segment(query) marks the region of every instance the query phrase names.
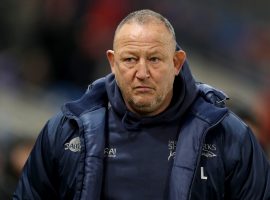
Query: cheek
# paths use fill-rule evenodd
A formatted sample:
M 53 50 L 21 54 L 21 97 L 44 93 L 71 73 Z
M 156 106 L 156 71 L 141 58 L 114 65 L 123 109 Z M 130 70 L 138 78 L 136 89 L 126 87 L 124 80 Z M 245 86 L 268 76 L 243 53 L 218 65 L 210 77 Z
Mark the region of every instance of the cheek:
M 129 84 L 132 80 L 134 72 L 133 71 L 135 70 L 123 68 L 119 67 L 115 72 L 115 75 L 118 81 L 121 81 L 123 83 Z
M 164 81 L 161 87 L 162 87 L 165 93 L 167 93 L 172 90 L 173 86 L 173 83 L 174 81 L 173 77 L 168 77 L 168 79 Z
M 132 78 L 130 77 L 132 77 L 128 71 L 122 70 L 116 70 L 115 72 L 115 76 L 117 83 L 121 90 L 126 92 L 130 90 L 131 82 L 132 84 Z
M 173 70 L 168 71 L 166 73 L 166 71 L 159 73 L 161 74 L 159 84 L 160 82 L 161 87 L 165 88 L 166 89 L 170 89 L 172 87 L 175 77 L 175 71 Z

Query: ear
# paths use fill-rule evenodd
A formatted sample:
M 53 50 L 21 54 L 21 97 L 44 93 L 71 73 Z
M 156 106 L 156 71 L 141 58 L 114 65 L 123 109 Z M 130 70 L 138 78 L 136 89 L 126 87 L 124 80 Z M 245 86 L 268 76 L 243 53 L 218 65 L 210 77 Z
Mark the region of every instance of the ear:
M 179 50 L 177 51 L 176 51 L 173 59 L 175 71 L 175 75 L 178 75 L 186 59 L 186 54 L 183 50 Z
M 107 58 L 109 62 L 111 69 L 112 73 L 113 73 L 115 72 L 114 63 L 115 65 L 114 60 L 115 60 L 114 57 L 114 51 L 112 50 L 107 50 L 106 54 L 107 56 Z

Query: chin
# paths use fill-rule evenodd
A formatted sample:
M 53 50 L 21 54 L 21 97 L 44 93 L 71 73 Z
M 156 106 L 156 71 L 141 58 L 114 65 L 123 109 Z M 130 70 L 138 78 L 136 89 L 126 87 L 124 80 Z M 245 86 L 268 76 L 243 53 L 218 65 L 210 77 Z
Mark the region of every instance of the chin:
M 144 99 L 146 98 L 142 98 L 139 100 L 135 100 L 133 101 L 135 105 L 139 106 L 140 107 L 149 107 L 153 105 L 153 101 L 154 103 L 155 101 L 151 99 L 151 100 L 146 99 L 148 100 Z
M 153 110 L 153 109 L 155 106 L 156 105 L 152 103 L 154 102 L 137 102 L 136 104 L 135 102 L 135 107 L 139 110 L 148 112 Z

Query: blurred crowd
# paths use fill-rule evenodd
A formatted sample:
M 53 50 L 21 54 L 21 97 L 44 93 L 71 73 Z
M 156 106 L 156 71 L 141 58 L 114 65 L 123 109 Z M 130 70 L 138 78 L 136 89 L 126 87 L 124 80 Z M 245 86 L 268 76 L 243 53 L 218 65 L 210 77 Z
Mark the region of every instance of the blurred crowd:
M 9 195 L 13 189 L 24 159 L 29 152 L 38 133 L 38 128 L 31 133 L 25 133 L 29 130 L 12 129 L 15 125 L 6 126 L 10 120 L 25 111 L 26 105 L 19 99 L 27 99 L 26 102 L 38 101 L 36 108 L 41 110 L 45 102 L 56 112 L 55 107 L 67 100 L 77 99 L 92 81 L 110 72 L 105 55 L 106 50 L 112 48 L 112 41 L 115 27 L 121 18 L 131 11 L 144 8 L 154 9 L 169 18 L 175 28 L 178 42 L 188 52 L 195 52 L 206 60 L 210 60 L 215 63 L 217 68 L 225 68 L 233 74 L 239 74 L 239 81 L 243 79 L 247 80 L 256 88 L 255 101 L 241 100 L 237 103 L 228 104 L 233 110 L 243 118 L 252 128 L 265 151 L 270 158 L 270 67 L 270 14 L 268 10 L 270 2 L 266 0 L 252 1 L 217 1 L 207 0 L 202 2 L 169 0 L 170 1 L 137 0 L 139 1 L 121 0 L 31 0 L 26 2 L 17 0 L 0 0 L 0 122 L 0 149 L 0 199 L 5 199 L 4 195 Z M 13 104 L 20 105 L 20 109 L 14 109 L 18 112 L 7 115 L 5 111 L 13 108 L 3 107 L 9 102 L 8 95 L 18 101 Z M 18 121 L 25 120 L 21 116 Z M 239 98 L 235 96 L 231 100 Z M 43 110 L 48 110 L 46 106 Z
M 0 198 L 4 200 L 12 199 L 11 198 L 12 194 L 14 191 L 19 177 L 22 169 L 29 154 L 33 146 L 34 142 L 34 137 L 17 136 L 8 134 L 0 137 L 1 141 L 0 142 L 1 147 L 0 150 L 0 178 L 1 176 L 0 183 Z

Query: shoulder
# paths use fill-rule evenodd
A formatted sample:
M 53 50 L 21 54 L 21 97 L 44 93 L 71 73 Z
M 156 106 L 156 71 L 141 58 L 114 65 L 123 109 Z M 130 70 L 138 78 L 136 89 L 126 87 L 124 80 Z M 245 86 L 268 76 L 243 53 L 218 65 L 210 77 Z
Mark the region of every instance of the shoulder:
M 102 78 L 97 80 L 90 85 L 89 86 L 86 92 L 77 100 L 65 103 L 62 107 L 62 111 L 66 116 L 70 116 L 74 115 L 74 116 L 78 117 L 84 113 L 98 108 L 107 106 L 108 102 L 108 100 L 105 83 L 105 77 Z
M 234 113 L 230 110 L 228 108 L 226 113 L 220 121 L 209 130 L 208 137 L 220 138 L 221 142 L 220 144 L 229 151 L 240 150 L 245 144 L 250 143 L 256 142 L 256 140 L 251 130 L 248 126 L 249 125 L 245 124 L 243 120 L 242 120 Z
M 80 125 L 78 121 L 74 119 L 68 117 L 61 112 L 60 112 L 50 118 L 40 134 L 41 139 L 43 140 L 43 144 L 44 148 L 50 148 L 52 152 L 53 151 L 56 152 L 60 151 L 65 148 L 65 144 L 67 143 L 74 138 L 79 137 L 79 133 Z
M 243 120 L 242 120 L 235 114 L 231 111 L 229 111 L 227 115 L 222 121 L 222 126 L 226 131 L 229 135 L 229 132 L 231 135 L 240 139 L 244 137 L 245 134 L 249 134 L 250 130 L 249 128 Z
M 223 147 L 224 149 L 224 153 L 228 154 L 231 158 L 239 159 L 239 157 L 243 156 L 244 152 L 248 155 L 253 153 L 249 151 L 260 151 L 261 149 L 259 144 L 252 131 L 248 126 L 248 125 L 243 122 L 237 115 L 230 111 L 229 111 L 226 117 L 222 120 L 221 124 L 217 128 L 217 129 L 221 135 Z
M 250 156 L 256 152 L 260 153 L 261 149 L 260 146 L 250 128 L 235 114 L 231 111 L 229 111 L 220 124 L 219 124 L 210 131 L 206 139 L 214 138 L 219 145 L 219 149 L 222 149 L 221 152 L 222 157 L 225 164 L 225 169 L 233 169 L 236 164 L 243 160 L 248 161 Z

